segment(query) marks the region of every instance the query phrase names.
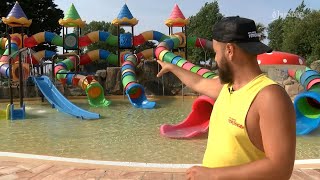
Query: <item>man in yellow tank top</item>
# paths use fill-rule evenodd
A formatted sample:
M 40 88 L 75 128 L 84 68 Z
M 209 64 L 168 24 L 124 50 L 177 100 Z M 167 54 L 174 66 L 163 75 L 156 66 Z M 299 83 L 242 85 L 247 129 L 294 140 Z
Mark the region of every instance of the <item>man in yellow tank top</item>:
M 295 114 L 292 102 L 284 89 L 271 80 L 263 74 L 257 62 L 257 55 L 263 53 L 273 51 L 268 46 L 260 42 L 255 23 L 253 20 L 247 19 L 237 16 L 224 18 L 213 27 L 213 49 L 216 54 L 215 59 L 217 63 L 219 72 L 219 78 L 207 79 L 172 64 L 158 61 L 162 68 L 158 75 L 158 77 L 165 73 L 170 71 L 176 75 L 182 82 L 194 90 L 200 93 L 208 96 L 216 100 L 211 116 L 209 128 L 207 147 L 203 160 L 202 166 L 196 166 L 186 170 L 187 179 L 197 180 L 214 179 L 270 179 L 274 180 L 289 179 L 293 169 L 295 157 L 295 145 L 296 141 L 295 132 Z

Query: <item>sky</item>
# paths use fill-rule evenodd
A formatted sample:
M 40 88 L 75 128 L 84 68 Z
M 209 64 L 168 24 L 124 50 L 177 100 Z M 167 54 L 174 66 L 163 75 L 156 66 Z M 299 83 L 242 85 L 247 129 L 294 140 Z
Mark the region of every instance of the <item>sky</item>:
M 166 34 L 168 33 L 168 29 L 164 22 L 169 16 L 175 4 L 178 4 L 183 13 L 186 18 L 196 14 L 206 2 L 212 2 L 212 0 L 53 0 L 61 10 L 66 11 L 71 5 L 73 3 L 82 19 L 88 23 L 92 21 L 103 21 L 110 22 L 116 18 L 122 7 L 126 3 L 130 10 L 133 16 L 139 20 L 139 22 L 135 27 L 135 34 L 150 30 L 156 30 Z M 303 0 L 222 0 L 218 0 L 220 11 L 224 16 L 232 16 L 237 15 L 255 20 L 257 24 L 259 22 L 266 26 L 275 19 L 279 17 L 285 17 L 289 9 L 295 9 Z M 320 0 L 305 0 L 305 4 L 312 9 L 320 10 Z

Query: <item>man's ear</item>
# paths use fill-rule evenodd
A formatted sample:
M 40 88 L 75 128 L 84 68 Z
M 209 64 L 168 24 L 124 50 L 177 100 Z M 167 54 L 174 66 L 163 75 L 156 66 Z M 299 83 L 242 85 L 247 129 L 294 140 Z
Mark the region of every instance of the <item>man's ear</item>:
M 229 60 L 232 60 L 235 53 L 235 48 L 234 44 L 228 43 L 227 42 L 225 50 L 227 51 L 225 52 L 227 57 L 228 57 Z

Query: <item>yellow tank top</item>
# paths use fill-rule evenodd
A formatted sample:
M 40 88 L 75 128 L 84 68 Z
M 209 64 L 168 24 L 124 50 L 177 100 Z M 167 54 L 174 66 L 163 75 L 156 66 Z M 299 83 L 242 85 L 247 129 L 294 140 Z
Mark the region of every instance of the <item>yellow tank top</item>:
M 209 126 L 209 132 L 207 146 L 203 161 L 203 166 L 212 168 L 217 167 L 235 166 L 251 162 L 265 157 L 265 153 L 256 148 L 249 139 L 245 124 L 247 113 L 254 99 L 261 89 L 269 85 L 276 83 L 263 74 L 261 74 L 240 89 L 231 93 L 229 91 L 230 84 L 224 85 L 214 105 L 211 116 Z

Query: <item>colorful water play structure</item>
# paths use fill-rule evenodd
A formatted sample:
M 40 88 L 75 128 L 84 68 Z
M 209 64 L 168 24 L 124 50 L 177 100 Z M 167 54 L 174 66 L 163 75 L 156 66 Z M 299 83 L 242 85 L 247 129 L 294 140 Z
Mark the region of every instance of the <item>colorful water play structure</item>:
M 156 102 L 149 102 L 145 94 L 144 87 L 138 83 L 135 74 L 135 67 L 144 59 L 152 57 L 156 55 L 151 48 L 136 54 L 129 51 L 118 51 L 118 55 L 112 53 L 106 50 L 99 49 L 79 55 L 79 63 L 77 64 L 75 58 L 70 56 L 66 59 L 62 59 L 53 67 L 55 75 L 53 79 L 69 85 L 78 85 L 87 93 L 89 104 L 96 107 L 103 106 L 107 106 L 111 103 L 105 99 L 103 89 L 99 83 L 90 76 L 84 76 L 70 71 L 76 69 L 78 65 L 84 65 L 99 60 L 106 60 L 109 64 L 121 66 L 122 78 L 122 83 L 129 100 L 133 106 L 140 108 L 154 108 Z M 74 33 L 66 34 L 62 37 L 56 34 L 49 32 L 41 32 L 29 37 L 24 36 L 23 40 L 17 36 L 16 41 L 13 41 L 10 46 L 13 52 L 17 51 L 20 47 L 26 47 L 30 48 L 42 43 L 49 43 L 54 45 L 63 47 L 63 52 L 69 50 L 78 50 L 93 43 L 100 42 L 105 42 L 112 46 L 118 47 L 118 50 L 123 49 L 129 49 L 133 47 L 138 46 L 150 40 L 155 40 L 160 42 L 161 48 L 155 52 L 160 54 L 164 47 L 166 51 L 162 52 L 164 59 L 173 58 L 172 54 L 168 53 L 166 49 L 172 50 L 178 48 L 192 46 L 211 49 L 211 42 L 207 40 L 193 37 L 187 38 L 183 32 L 168 35 L 155 31 L 146 31 L 136 36 L 132 33 L 113 35 L 108 32 L 99 31 L 95 31 L 82 36 L 76 37 Z M 81 20 L 79 14 L 72 3 L 64 18 L 58 21 L 64 28 L 73 27 L 80 28 L 84 26 L 85 22 Z M 122 8 L 118 16 L 112 23 L 119 28 L 122 26 L 131 26 L 133 28 L 138 22 L 132 15 L 126 3 Z M 170 17 L 165 24 L 172 28 L 176 26 L 185 27 L 188 22 L 177 5 L 176 5 Z M 212 77 L 214 73 L 191 64 L 179 56 L 175 56 L 174 63 L 183 67 L 192 69 L 193 72 L 197 72 L 206 77 Z M 40 64 L 43 58 L 48 59 L 56 55 L 56 52 L 44 50 L 30 55 L 25 62 L 28 64 Z M 18 18 L 13 18 L 16 14 L 11 12 L 21 12 L 24 19 L 28 20 L 19 4 L 16 4 L 4 22 L 11 23 L 10 19 L 13 21 Z M 29 70 L 26 65 L 23 72 L 27 74 Z M 8 72 L 4 64 L 2 72 Z M 6 58 L 7 53 L 3 54 L 2 59 Z M 8 46 L 2 48 L 8 51 Z M 6 43 L 6 39 L 2 39 L 2 42 Z
M 64 81 L 70 83 L 70 81 L 75 84 L 79 84 L 85 90 L 88 95 L 89 103 L 95 106 L 106 106 L 110 104 L 108 101 L 106 101 L 103 94 L 101 96 L 102 89 L 101 85 L 95 81 L 92 77 L 82 75 L 67 71 L 75 68 L 76 58 L 72 54 L 66 59 L 58 63 L 55 63 L 54 57 L 61 57 L 54 52 L 48 51 L 43 51 L 31 54 L 29 47 L 29 39 L 24 33 L 23 28 L 30 26 L 31 22 L 26 16 L 18 2 L 17 1 L 7 17 L 3 17 L 2 20 L 6 25 L 15 28 L 21 28 L 21 33 L 11 34 L 0 39 L 1 49 L 5 50 L 0 59 L 0 71 L 1 75 L 8 78 L 10 90 L 10 104 L 8 105 L 6 110 L 1 111 L 1 117 L 12 120 L 25 118 L 25 105 L 23 102 L 23 80 L 26 80 L 30 75 L 30 65 L 40 65 L 43 57 L 52 58 L 53 71 L 55 70 L 54 74 L 58 80 Z M 62 112 L 84 119 L 99 119 L 99 114 L 88 112 L 74 105 L 58 91 L 53 83 L 54 79 L 50 80 L 45 75 L 40 77 L 32 77 L 38 88 L 47 99 L 52 106 Z M 12 81 L 19 80 L 20 102 L 20 108 L 14 108 L 12 92 Z M 51 36 L 51 39 L 58 44 L 63 41 L 55 36 Z M 24 57 L 24 61 L 22 64 L 22 57 Z
M 139 22 L 132 14 L 126 4 L 121 9 L 117 17 L 111 23 L 118 28 L 117 35 L 102 31 L 96 31 L 80 36 L 80 29 L 87 24 L 81 18 L 73 4 L 66 12 L 64 18 L 59 20 L 59 24 L 64 28 L 61 36 L 51 32 L 40 32 L 29 37 L 24 34 L 23 28 L 29 27 L 32 21 L 28 19 L 17 1 L 7 17 L 2 18 L 3 23 L 13 28 L 22 28 L 21 33 L 3 35 L 0 39 L 0 74 L 9 79 L 9 87 L 12 87 L 11 81 L 19 81 L 20 91 L 23 91 L 23 80 L 30 77 L 51 105 L 60 111 L 82 119 L 98 119 L 100 115 L 80 108 L 73 104 L 59 92 L 55 86 L 56 81 L 64 85 L 71 85 L 80 87 L 86 93 L 89 104 L 93 107 L 107 107 L 112 103 L 105 98 L 104 89 L 92 75 L 84 75 L 79 72 L 79 66 L 102 60 L 121 69 L 121 79 L 124 91 L 130 103 L 136 108 L 151 109 L 156 108 L 156 102 L 149 101 L 146 95 L 144 87 L 137 82 L 136 68 L 144 59 L 157 59 L 173 64 L 197 74 L 205 78 L 212 78 L 216 76 L 214 72 L 192 63 L 187 60 L 187 47 L 195 47 L 212 50 L 212 42 L 202 38 L 188 36 L 187 27 L 189 21 L 183 14 L 178 5 L 175 5 L 170 16 L 165 22 L 169 29 L 168 35 L 152 30 L 135 35 L 134 28 Z M 306 91 L 298 95 L 293 102 L 297 115 L 297 135 L 308 134 L 320 126 L 320 103 L 319 89 L 320 75 L 315 71 L 308 69 L 302 70 L 288 70 L 289 74 L 302 84 Z M 173 138 L 190 138 L 207 132 L 212 108 L 215 101 L 205 96 L 200 96 L 194 101 L 190 115 L 180 123 L 175 125 L 164 124 L 160 128 L 160 132 L 163 136 Z M 274 51 L 257 56 L 258 65 L 296 65 L 305 66 L 305 60 L 301 57 L 289 53 Z M 25 119 L 25 106 L 23 102 L 23 94 L 20 93 L 20 108 L 15 109 L 12 96 L 6 110 L 0 110 L 0 119 Z M 42 75 L 36 76 L 31 74 L 32 67 L 36 65 L 41 66 L 44 59 L 51 61 L 52 71 L 50 77 Z M 111 52 L 105 49 L 98 49 L 81 54 L 81 49 L 98 42 L 104 42 L 117 48 L 117 52 Z M 43 43 L 47 43 L 62 47 L 62 54 L 47 50 L 34 52 L 29 49 Z M 160 43 L 153 49 L 146 49 L 136 54 L 134 48 L 152 40 Z M 131 32 L 121 34 L 120 29 L 124 26 L 131 27 Z M 76 29 L 71 33 L 67 33 L 68 28 Z M 181 28 L 180 32 L 174 32 L 174 28 Z
M 294 100 L 294 105 L 296 112 L 296 127 L 296 133 L 299 135 L 303 135 L 308 134 L 316 129 L 320 127 L 320 95 L 319 97 L 320 89 L 320 76 L 319 72 L 306 68 L 304 69 L 294 70 L 289 70 L 289 75 L 294 78 L 303 86 L 305 91 L 297 95 Z

